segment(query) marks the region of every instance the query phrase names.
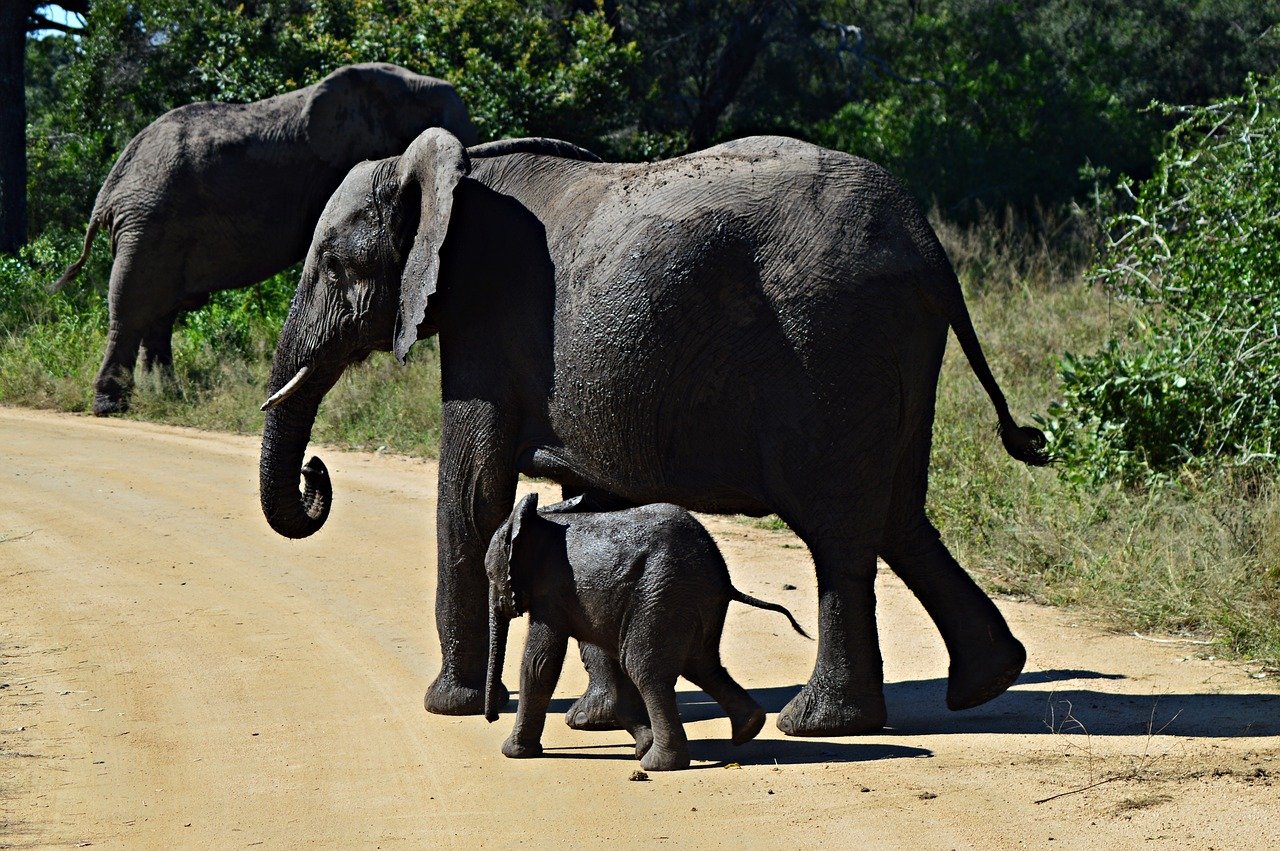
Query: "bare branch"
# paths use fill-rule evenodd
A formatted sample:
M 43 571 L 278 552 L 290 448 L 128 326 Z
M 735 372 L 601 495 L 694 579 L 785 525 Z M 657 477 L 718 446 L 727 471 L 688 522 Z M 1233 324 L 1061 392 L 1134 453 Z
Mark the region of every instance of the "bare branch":
M 27 26 L 27 31 L 30 32 L 41 30 L 54 30 L 69 34 L 78 34 L 84 32 L 83 28 L 69 26 L 52 20 L 36 12 L 31 12 Z

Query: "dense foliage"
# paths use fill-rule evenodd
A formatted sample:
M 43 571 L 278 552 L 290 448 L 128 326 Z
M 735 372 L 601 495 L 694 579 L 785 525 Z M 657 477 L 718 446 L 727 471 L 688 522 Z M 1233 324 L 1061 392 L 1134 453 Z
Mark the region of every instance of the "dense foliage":
M 1079 475 L 1097 480 L 1118 476 L 1132 480 L 1206 464 L 1262 462 L 1273 466 L 1280 448 L 1275 442 L 1280 420 L 1280 216 L 1280 77 L 1267 82 L 1251 80 L 1244 95 L 1209 106 L 1185 110 L 1159 159 L 1156 173 L 1132 194 L 1133 209 L 1111 219 L 1109 240 L 1091 277 L 1122 298 L 1140 304 L 1132 322 L 1098 354 L 1063 359 L 1064 401 L 1055 408 L 1051 422 L 1067 465 Z

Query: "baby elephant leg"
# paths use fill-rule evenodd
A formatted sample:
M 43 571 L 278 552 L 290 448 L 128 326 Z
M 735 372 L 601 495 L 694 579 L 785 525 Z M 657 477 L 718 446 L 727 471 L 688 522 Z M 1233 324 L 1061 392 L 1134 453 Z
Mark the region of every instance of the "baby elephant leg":
M 610 701 L 616 708 L 617 724 L 631 734 L 636 744 L 635 755 L 637 759 L 642 759 L 653 744 L 653 734 L 643 699 L 636 686 L 617 661 L 606 656 L 604 660 L 609 669 L 608 675 L 615 688 Z
M 703 690 L 721 705 L 731 719 L 732 741 L 733 745 L 741 745 L 756 737 L 762 729 L 766 719 L 765 710 L 730 675 L 717 658 L 693 661 L 683 675 Z
M 539 621 L 530 621 L 521 670 L 519 702 L 513 731 L 502 747 L 503 755 L 513 758 L 535 757 L 543 753 L 540 741 L 550 700 L 559 677 L 567 648 L 568 636 L 554 631 Z
M 688 743 L 678 711 L 674 691 L 676 675 L 656 675 L 650 672 L 638 672 L 627 670 L 642 698 L 649 716 L 652 734 L 652 743 L 640 760 L 642 767 L 649 771 L 677 770 L 687 768 L 690 763 Z M 637 740 L 637 750 L 640 744 Z

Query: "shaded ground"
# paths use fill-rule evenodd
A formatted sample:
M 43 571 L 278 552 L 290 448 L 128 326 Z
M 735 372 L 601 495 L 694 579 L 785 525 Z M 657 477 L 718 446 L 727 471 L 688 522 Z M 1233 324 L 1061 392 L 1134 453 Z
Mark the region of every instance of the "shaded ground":
M 1246 668 L 1203 657 L 1203 646 L 1114 635 L 1075 622 L 1073 614 L 1007 601 L 999 603 L 1031 654 L 1027 672 L 1010 693 L 979 709 L 950 714 L 944 707 L 946 654 L 919 606 L 893 576 L 883 571 L 878 589 L 892 731 L 859 739 L 787 740 L 769 723 L 760 739 L 740 749 L 728 746 L 728 721 L 690 685 L 681 696 L 696 767 L 629 783 L 635 764 L 625 733 L 578 733 L 550 720 L 543 760 L 506 761 L 497 750 L 512 723 L 429 716 L 420 697 L 439 660 L 433 628 L 435 467 L 424 462 L 354 453 L 325 452 L 337 496 L 328 526 L 311 540 L 290 543 L 269 532 L 257 503 L 256 439 L 0 407 L 0 847 L 185 845 L 236 846 L 613 843 L 781 847 L 839 841 L 885 847 L 1245 847 L 1280 847 L 1280 687 Z M 734 605 L 725 630 L 725 665 L 774 714 L 808 676 L 815 650 L 775 614 Z M 815 627 L 816 603 L 809 555 L 792 536 L 711 519 L 738 587 L 790 606 L 807 628 Z M 586 682 L 579 665 L 568 663 L 554 708 L 564 710 Z M 512 686 L 523 631 L 513 624 L 507 681 Z

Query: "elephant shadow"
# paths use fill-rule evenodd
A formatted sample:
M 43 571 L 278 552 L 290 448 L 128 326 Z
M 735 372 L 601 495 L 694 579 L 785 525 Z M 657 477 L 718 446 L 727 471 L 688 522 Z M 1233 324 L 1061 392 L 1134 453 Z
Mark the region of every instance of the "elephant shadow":
M 1114 736 L 1155 734 L 1182 737 L 1262 737 L 1280 735 L 1280 694 L 1255 693 L 1245 694 L 1124 694 L 1078 687 L 1077 680 L 1117 681 L 1127 679 L 1121 675 L 1094 671 L 1058 669 L 1023 673 L 1012 689 L 991 702 L 967 711 L 951 712 L 945 706 L 946 678 L 905 681 L 885 685 L 889 719 L 888 735 L 908 736 L 983 733 L 1024 734 L 1084 734 Z M 721 716 L 718 705 L 700 690 L 680 693 L 680 712 L 686 722 Z M 779 712 L 800 686 L 753 689 L 752 696 L 770 713 Z M 1053 683 L 1073 683 L 1062 689 L 1052 688 Z M 1047 689 L 1026 688 L 1033 685 L 1048 685 Z
M 1047 734 L 1083 733 L 1106 736 L 1159 735 L 1182 737 L 1263 737 L 1280 735 L 1280 693 L 1217 694 L 1211 693 L 1170 693 L 1124 694 L 1078 687 L 1077 680 L 1124 680 L 1121 675 L 1075 670 L 1049 670 L 1024 673 L 1012 689 L 984 706 L 953 713 L 945 708 L 946 679 L 936 679 L 900 682 L 885 686 L 892 732 L 901 735 L 984 733 Z M 1071 681 L 1066 688 L 1031 689 L 1029 685 L 1051 685 Z
M 945 708 L 946 678 L 894 682 L 885 686 L 890 723 L 883 736 L 911 736 L 985 733 L 1008 734 L 1081 734 L 1111 736 L 1154 735 L 1185 737 L 1263 737 L 1280 735 L 1280 694 L 1123 694 L 1078 687 L 1079 680 L 1117 681 L 1127 679 L 1122 675 L 1082 670 L 1050 670 L 1024 673 L 1012 689 L 984 706 L 953 713 Z M 756 764 L 774 762 L 780 765 L 931 757 L 929 749 L 879 742 L 861 742 L 854 740 L 758 739 L 736 748 L 719 738 L 692 740 L 689 748 L 696 767 L 716 767 L 736 762 Z M 676 694 L 682 720 L 687 723 L 725 717 L 719 705 L 702 691 L 690 687 Z M 546 749 L 547 757 L 629 759 L 627 740 L 608 744 Z M 801 688 L 797 685 L 750 689 L 752 696 L 770 714 L 778 713 Z M 564 713 L 574 701 L 562 697 L 552 701 L 551 712 Z M 1072 682 L 1064 689 L 1026 687 Z M 617 754 L 591 753 L 616 747 L 624 751 Z

